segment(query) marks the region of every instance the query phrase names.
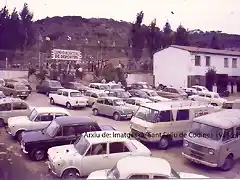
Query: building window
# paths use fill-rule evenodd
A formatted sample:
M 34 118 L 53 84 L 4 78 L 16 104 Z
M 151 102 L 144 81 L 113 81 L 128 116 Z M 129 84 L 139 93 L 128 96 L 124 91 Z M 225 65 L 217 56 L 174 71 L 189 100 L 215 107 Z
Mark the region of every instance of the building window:
M 210 66 L 210 56 L 206 56 L 206 66 Z
M 224 67 L 229 67 L 228 60 L 228 58 L 224 58 Z
M 201 66 L 201 62 L 200 59 L 201 61 L 200 56 L 195 56 L 195 66 Z
M 237 58 L 232 58 L 232 68 L 237 68 Z

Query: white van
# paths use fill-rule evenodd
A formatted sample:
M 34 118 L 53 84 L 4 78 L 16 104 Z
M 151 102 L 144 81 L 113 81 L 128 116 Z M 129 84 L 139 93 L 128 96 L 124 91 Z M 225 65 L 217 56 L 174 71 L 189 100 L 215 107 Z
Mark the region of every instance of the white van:
M 166 149 L 172 141 L 183 140 L 190 125 L 191 125 L 193 118 L 214 112 L 215 111 L 214 106 L 204 103 L 193 101 L 189 101 L 174 101 L 155 103 L 148 103 L 140 106 L 137 112 L 132 118 L 130 122 L 130 127 L 132 136 L 142 141 L 147 142 L 152 142 L 157 143 L 157 147 L 160 149 Z

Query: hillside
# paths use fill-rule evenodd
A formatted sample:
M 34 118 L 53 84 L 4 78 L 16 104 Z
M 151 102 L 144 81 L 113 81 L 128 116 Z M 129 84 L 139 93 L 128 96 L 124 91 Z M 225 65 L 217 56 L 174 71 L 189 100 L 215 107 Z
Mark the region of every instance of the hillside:
M 86 19 L 79 16 L 67 16 L 63 17 L 58 17 L 48 18 L 40 20 L 34 22 L 34 28 L 38 30 L 42 35 L 43 37 L 50 36 L 57 41 L 54 42 L 54 48 L 63 48 L 78 49 L 83 52 L 84 56 L 88 57 L 93 56 L 93 59 L 97 58 L 97 59 L 101 58 L 105 59 L 123 57 L 127 57 L 131 51 L 128 47 L 128 38 L 131 27 L 131 23 L 123 21 L 116 21 L 112 19 L 102 19 L 104 18 L 96 19 L 97 18 Z M 200 30 L 190 30 L 189 33 L 189 38 L 191 46 L 208 47 L 209 44 L 213 35 L 213 34 L 217 33 L 219 38 L 220 43 L 222 48 L 229 49 L 240 49 L 240 35 L 234 35 L 218 32 L 204 32 Z M 100 48 L 98 41 L 102 42 L 102 48 Z M 69 35 L 71 37 L 71 41 L 66 40 Z M 147 53 L 144 53 L 143 57 L 147 57 Z

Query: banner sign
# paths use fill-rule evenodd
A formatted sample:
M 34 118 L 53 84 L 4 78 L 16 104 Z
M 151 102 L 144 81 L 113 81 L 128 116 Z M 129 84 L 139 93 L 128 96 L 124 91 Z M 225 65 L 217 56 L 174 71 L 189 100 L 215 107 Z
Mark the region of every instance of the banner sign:
M 53 49 L 51 52 L 51 59 L 54 60 L 63 60 L 76 61 L 80 61 L 82 58 L 81 51 L 73 50 L 67 50 L 57 49 Z

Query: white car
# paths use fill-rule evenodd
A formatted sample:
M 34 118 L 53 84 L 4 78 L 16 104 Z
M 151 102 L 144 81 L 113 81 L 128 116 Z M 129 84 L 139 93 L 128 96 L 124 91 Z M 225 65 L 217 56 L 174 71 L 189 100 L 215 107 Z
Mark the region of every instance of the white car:
M 148 148 L 138 141 L 129 137 L 129 133 L 125 133 L 117 131 L 97 131 L 85 133 L 73 144 L 63 146 L 53 147 L 48 150 L 48 160 L 49 158 L 48 166 L 52 173 L 59 177 L 68 178 L 87 176 L 94 171 L 105 169 L 110 169 L 121 159 L 128 156 L 150 156 L 151 152 Z
M 8 120 L 8 126 L 6 127 L 7 133 L 13 136 L 19 141 L 20 141 L 22 136 L 22 132 L 32 130 L 38 130 L 43 129 L 48 126 L 51 122 L 51 121 L 57 117 L 64 116 L 70 116 L 70 114 L 66 109 L 58 107 L 35 107 L 28 116 L 22 116 L 10 117 Z
M 53 104 L 57 104 L 61 105 L 66 106 L 66 108 L 70 109 L 74 107 L 86 107 L 88 99 L 83 96 L 81 92 L 77 90 L 67 89 L 61 89 L 57 90 L 57 93 L 51 93 L 49 94 L 50 102 L 53 106 Z
M 126 106 L 127 106 L 133 110 L 134 112 L 135 113 L 138 109 L 140 105 L 147 103 L 151 103 L 153 102 L 149 99 L 142 98 L 138 97 L 132 97 L 126 100 Z
M 148 94 L 148 99 L 149 99 L 154 102 L 160 102 L 171 101 L 171 99 L 165 98 L 158 95 L 157 92 L 151 89 L 140 89 L 145 92 L 146 92 L 147 96 Z
M 190 88 L 197 89 L 195 90 L 199 93 L 209 92 L 209 91 L 206 87 L 197 85 L 195 85 Z
M 93 172 L 89 175 L 87 179 L 179 179 L 181 178 L 186 179 L 191 178 L 189 179 L 202 178 L 210 178 L 205 176 L 191 173 L 176 172 L 170 165 L 166 160 L 159 158 L 154 157 L 134 156 L 130 156 L 122 159 L 117 162 L 115 166 L 111 169 L 106 169 Z
M 222 106 L 223 104 L 223 103 L 227 102 L 227 100 L 223 98 L 220 97 L 218 93 L 212 92 L 207 92 L 203 93 L 199 93 L 198 95 L 194 95 L 190 96 L 189 97 L 190 100 L 199 101 L 206 102 L 213 105 L 214 106 Z

